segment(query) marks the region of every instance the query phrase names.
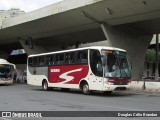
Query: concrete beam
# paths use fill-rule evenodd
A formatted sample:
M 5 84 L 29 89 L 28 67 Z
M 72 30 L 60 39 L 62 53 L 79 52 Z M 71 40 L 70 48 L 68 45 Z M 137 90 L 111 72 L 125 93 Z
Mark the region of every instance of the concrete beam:
M 23 39 L 19 40 L 20 43 L 25 50 L 28 55 L 37 54 L 43 53 L 47 52 L 47 49 L 46 49 L 40 45 L 36 45 L 34 42 L 34 40 L 32 44 L 33 44 L 33 48 L 30 48 L 28 44 L 26 44 L 26 40 L 21 40 Z

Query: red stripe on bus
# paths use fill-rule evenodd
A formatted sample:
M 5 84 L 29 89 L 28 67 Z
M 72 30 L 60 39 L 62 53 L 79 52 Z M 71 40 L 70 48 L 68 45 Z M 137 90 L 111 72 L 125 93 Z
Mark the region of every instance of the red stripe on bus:
M 79 84 L 80 80 L 84 78 L 88 75 L 89 67 L 88 65 L 68 65 L 66 66 L 50 66 L 49 69 L 49 79 L 50 83 L 56 83 L 71 84 Z

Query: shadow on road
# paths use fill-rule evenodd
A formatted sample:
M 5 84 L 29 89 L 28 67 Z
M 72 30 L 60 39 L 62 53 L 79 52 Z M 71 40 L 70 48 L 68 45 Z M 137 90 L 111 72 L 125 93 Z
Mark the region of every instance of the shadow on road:
M 0 84 L 0 88 L 2 86 L 16 86 L 21 85 L 19 86 L 28 85 L 23 83 L 23 84 L 16 83 L 12 83 L 10 84 Z
M 92 91 L 90 95 L 85 95 L 86 96 L 92 96 L 107 97 L 125 97 L 138 95 L 135 93 L 136 94 L 132 93 L 127 93 L 119 91 L 114 92 L 111 94 L 107 95 L 102 92 L 98 91 Z M 84 95 L 83 93 L 79 90 L 74 90 L 72 89 L 68 91 L 63 91 L 59 88 L 52 88 L 54 89 L 49 91 L 45 91 L 42 89 L 33 89 L 31 90 L 38 91 L 51 92 L 55 92 L 61 94 L 62 93 L 63 94 L 64 93 L 69 94 Z
M 32 86 L 25 84 L 19 84 L 15 83 L 13 84 L 5 84 L 7 85 L 3 84 L 0 84 L 0 88 L 3 87 L 12 86 L 21 87 L 19 86 L 23 87 L 27 87 L 24 89 L 27 89 L 35 91 L 47 92 L 50 93 L 48 92 L 53 92 L 61 94 L 65 93 L 68 94 L 84 95 L 81 91 L 76 89 L 71 89 L 67 91 L 62 90 L 59 88 L 54 88 L 50 91 L 45 91 L 41 88 L 43 87 Z M 98 91 L 92 91 L 90 95 L 87 96 L 93 96 L 106 97 L 125 97 L 138 95 L 135 93 L 136 94 L 132 93 L 123 91 L 118 91 L 118 92 L 116 91 L 111 94 L 107 95 L 102 92 Z M 85 95 L 86 96 L 88 95 Z
M 0 84 L 0 87 L 11 86 L 11 84 Z

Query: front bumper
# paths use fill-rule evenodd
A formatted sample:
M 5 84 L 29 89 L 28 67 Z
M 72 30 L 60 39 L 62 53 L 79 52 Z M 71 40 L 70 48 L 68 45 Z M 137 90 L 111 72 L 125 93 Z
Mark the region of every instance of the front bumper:
M 12 84 L 13 83 L 13 79 L 11 80 L 0 80 L 0 84 Z
M 103 88 L 103 91 L 117 91 L 126 90 L 130 88 L 130 85 L 109 85 L 105 84 Z

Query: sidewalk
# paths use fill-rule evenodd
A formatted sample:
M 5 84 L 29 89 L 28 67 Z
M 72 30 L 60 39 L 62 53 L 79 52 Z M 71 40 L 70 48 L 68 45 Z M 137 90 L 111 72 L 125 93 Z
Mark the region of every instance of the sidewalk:
M 133 81 L 131 82 L 129 91 L 135 93 L 139 93 L 154 94 L 159 94 L 160 96 L 160 81 L 145 81 L 145 90 L 144 87 L 144 81 L 140 80 L 142 81 Z

